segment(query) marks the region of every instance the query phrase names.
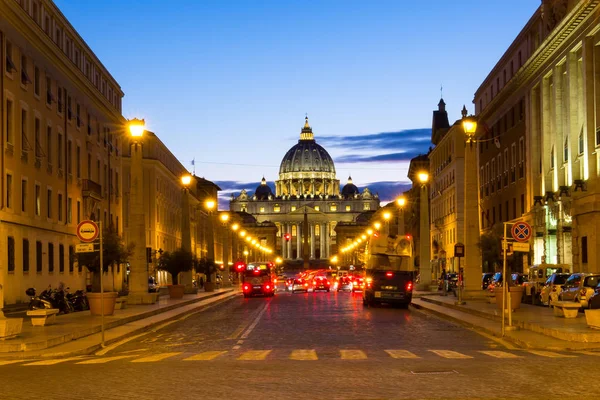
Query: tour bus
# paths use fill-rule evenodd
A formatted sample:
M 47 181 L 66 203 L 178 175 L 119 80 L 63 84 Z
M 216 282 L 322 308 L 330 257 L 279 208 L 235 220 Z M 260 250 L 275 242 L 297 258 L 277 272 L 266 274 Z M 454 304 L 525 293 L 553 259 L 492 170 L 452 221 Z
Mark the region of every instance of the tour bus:
M 377 235 L 373 235 L 367 248 L 367 261 L 365 273 L 365 286 L 363 292 L 363 305 L 368 306 L 378 303 L 387 303 L 391 305 L 396 305 L 407 309 L 412 299 L 414 280 L 413 253 L 413 244 L 411 235 L 385 235 L 379 232 Z
M 269 262 L 253 262 L 248 264 L 242 274 L 242 291 L 245 298 L 257 295 L 262 295 L 266 297 L 274 296 L 275 292 L 274 275 L 273 264 Z

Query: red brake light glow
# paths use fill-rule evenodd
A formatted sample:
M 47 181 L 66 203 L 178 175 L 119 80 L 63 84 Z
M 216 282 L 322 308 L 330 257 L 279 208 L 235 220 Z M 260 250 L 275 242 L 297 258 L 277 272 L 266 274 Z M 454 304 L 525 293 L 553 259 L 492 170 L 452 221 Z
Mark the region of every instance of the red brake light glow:
M 266 289 L 269 290 L 270 289 L 270 285 L 266 285 Z
M 386 272 L 386 277 L 393 277 L 393 273 L 391 272 Z
M 409 281 L 406 286 L 406 290 L 408 291 L 412 291 L 413 285 L 414 284 L 410 281 Z
M 250 286 L 248 285 L 244 285 L 243 289 L 244 291 L 248 291 L 250 288 Z

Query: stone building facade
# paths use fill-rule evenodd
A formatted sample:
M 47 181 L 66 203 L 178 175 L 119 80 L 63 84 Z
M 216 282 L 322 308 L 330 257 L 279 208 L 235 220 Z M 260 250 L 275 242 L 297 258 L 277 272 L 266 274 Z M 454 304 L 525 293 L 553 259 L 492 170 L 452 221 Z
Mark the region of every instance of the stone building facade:
M 74 248 L 78 241 L 75 233 L 78 222 L 86 218 L 100 221 L 120 233 L 122 229 L 121 201 L 122 197 L 121 135 L 124 131 L 125 121 L 121 115 L 121 102 L 123 94 L 119 85 L 53 2 L 49 0 L 0 0 L 0 91 L 1 95 L 0 158 L 0 255 L 0 305 L 29 301 L 24 291 L 29 287 L 36 287 L 39 291 L 49 286 L 56 287 L 61 283 L 73 289 L 84 289 L 89 280 L 88 272 L 74 261 Z M 119 291 L 124 271 L 119 267 L 114 267 L 104 281 L 107 289 Z

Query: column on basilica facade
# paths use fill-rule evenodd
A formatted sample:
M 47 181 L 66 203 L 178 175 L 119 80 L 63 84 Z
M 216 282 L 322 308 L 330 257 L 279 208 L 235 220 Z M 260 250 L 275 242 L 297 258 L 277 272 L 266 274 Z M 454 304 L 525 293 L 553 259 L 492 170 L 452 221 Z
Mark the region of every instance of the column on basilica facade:
M 296 244 L 297 250 L 297 254 L 296 259 L 302 259 L 302 250 L 301 252 L 302 244 L 302 225 L 298 223 L 296 226 L 297 226 L 297 246 Z
M 284 259 L 288 258 L 286 246 L 285 234 L 286 230 L 286 224 L 284 223 L 282 223 L 280 228 L 281 230 L 281 248 L 282 258 Z
M 292 241 L 290 237 L 290 241 L 287 241 L 287 252 L 288 258 L 292 258 Z M 291 224 L 289 223 L 286 224 L 287 229 L 286 232 L 290 233 L 291 236 Z
M 313 259 L 315 258 L 315 226 L 314 224 L 310 224 L 310 258 Z
M 320 227 L 320 244 L 319 242 L 320 250 L 320 259 L 322 259 L 326 258 L 325 247 L 325 224 L 321 222 Z

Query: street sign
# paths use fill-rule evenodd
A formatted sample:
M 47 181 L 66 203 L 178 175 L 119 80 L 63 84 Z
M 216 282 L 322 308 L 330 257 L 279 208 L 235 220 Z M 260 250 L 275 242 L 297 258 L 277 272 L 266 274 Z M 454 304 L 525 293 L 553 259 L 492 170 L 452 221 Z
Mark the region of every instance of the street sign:
M 94 244 L 92 243 L 85 243 L 81 244 L 77 244 L 75 250 L 76 253 L 81 253 L 94 252 Z
M 529 243 L 520 243 L 516 242 L 518 243 L 513 243 L 512 246 L 513 251 L 518 252 L 529 252 L 530 248 L 530 247 Z
M 456 243 L 454 247 L 454 256 L 457 257 L 464 257 L 464 244 L 460 243 Z
M 81 242 L 87 243 L 92 242 L 97 239 L 99 234 L 99 230 L 98 226 L 94 221 L 90 220 L 84 220 L 79 223 L 77 227 L 76 232 L 77 236 Z
M 527 223 L 523 222 L 520 222 L 513 224 L 511 231 L 513 239 L 519 242 L 526 242 L 530 239 L 532 234 L 532 230 L 531 226 Z

